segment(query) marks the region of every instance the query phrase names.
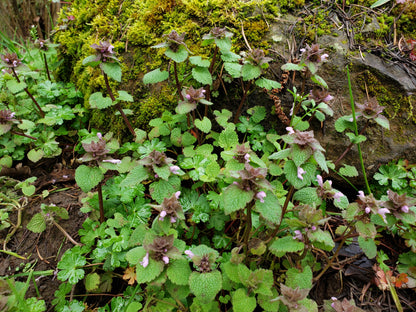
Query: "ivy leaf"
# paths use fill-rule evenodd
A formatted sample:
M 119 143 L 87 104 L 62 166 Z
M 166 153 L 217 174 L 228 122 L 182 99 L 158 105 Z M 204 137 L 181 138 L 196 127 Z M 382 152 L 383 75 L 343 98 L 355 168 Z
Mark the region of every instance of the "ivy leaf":
M 160 68 L 158 68 L 145 74 L 143 78 L 143 83 L 145 84 L 156 83 L 164 81 L 169 78 L 169 72 L 165 71 L 161 71 Z
M 189 284 L 190 290 L 201 302 L 206 304 L 213 300 L 217 294 L 222 288 L 222 280 L 221 273 L 217 270 L 212 272 L 204 273 L 192 272 L 189 279 Z
M 269 248 L 272 253 L 279 258 L 284 256 L 286 253 L 293 252 L 298 252 L 304 249 L 305 246 L 304 243 L 294 239 L 293 238 L 292 236 L 284 236 L 286 237 L 276 239 L 270 246 Z
M 264 78 L 260 78 L 256 80 L 255 83 L 258 87 L 267 89 L 268 90 L 281 88 L 281 84 L 279 82 L 272 80 Z
M 27 225 L 27 229 L 35 233 L 42 233 L 46 228 L 46 224 L 44 216 L 43 217 L 42 213 L 38 213 L 36 214 L 35 214 Z
M 250 312 L 254 311 L 257 305 L 256 302 L 256 298 L 248 295 L 246 289 L 240 288 L 238 289 L 232 293 L 232 297 L 231 301 L 232 303 L 233 311 L 246 312 Z
M 242 66 L 242 70 L 241 73 L 244 81 L 252 80 L 258 78 L 261 74 L 262 72 L 260 67 L 258 66 L 253 65 L 249 63 L 247 63 Z
M 186 60 L 188 56 L 188 52 L 184 45 L 180 45 L 177 51 L 176 52 L 172 50 L 169 48 L 165 51 L 165 55 L 177 63 L 181 63 L 185 61 Z
M 92 109 L 93 108 L 100 109 L 104 109 L 113 105 L 114 104 L 110 97 L 103 97 L 102 93 L 100 92 L 96 92 L 92 94 L 89 99 L 89 103 Z
M 196 127 L 200 130 L 205 133 L 209 133 L 211 129 L 212 125 L 212 124 L 209 118 L 205 117 L 201 120 L 196 118 L 194 122 Z
M 120 64 L 116 62 L 112 63 L 106 62 L 104 62 L 100 65 L 105 74 L 106 74 L 111 78 L 118 82 L 121 82 L 122 72 L 122 70 Z
M 75 180 L 77 184 L 81 189 L 85 193 L 90 191 L 90 190 L 96 186 L 104 179 L 104 175 L 99 167 L 89 167 L 85 165 L 81 165 L 76 169 L 75 176 Z
M 211 85 L 213 81 L 212 82 L 212 78 L 211 73 L 210 73 L 208 68 L 204 67 L 197 66 L 192 69 L 192 76 L 195 80 L 204 85 Z
M 231 213 L 245 208 L 246 205 L 253 199 L 254 193 L 253 191 L 244 191 L 236 185 L 231 185 L 225 189 L 223 193 L 223 205 L 224 213 L 227 215 Z
M 166 272 L 168 277 L 174 284 L 179 285 L 188 285 L 190 274 L 191 276 L 191 269 L 187 260 L 183 259 L 177 259 L 170 263 L 168 268 Z

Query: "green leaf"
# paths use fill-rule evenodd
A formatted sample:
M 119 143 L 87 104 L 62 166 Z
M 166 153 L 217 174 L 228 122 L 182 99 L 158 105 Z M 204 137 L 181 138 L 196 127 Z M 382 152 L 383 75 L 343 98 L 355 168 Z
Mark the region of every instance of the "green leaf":
M 46 224 L 45 219 L 41 213 L 36 213 L 38 214 L 35 214 L 27 225 L 27 229 L 35 233 L 42 233 L 46 228 Z
M 323 78 L 315 74 L 316 75 L 311 76 L 311 78 L 310 79 L 317 84 L 325 88 L 326 89 L 328 89 L 328 85 L 327 84 Z
M 272 294 L 272 296 L 268 296 L 261 294 L 258 295 L 257 300 L 258 303 L 263 310 L 267 312 L 274 312 L 279 311 L 280 301 L 281 300 L 271 301 L 271 300 L 278 297 L 279 295 L 276 289 L 275 288 L 271 288 Z
M 301 166 L 301 168 L 306 172 L 302 174 L 303 180 L 298 177 L 298 168 L 292 160 L 287 160 L 284 167 L 284 172 L 286 175 L 286 177 L 291 184 L 297 189 L 299 189 L 310 184 L 315 177 L 316 166 L 311 163 L 306 163 Z
M 163 202 L 164 198 L 168 198 L 174 193 L 179 190 L 180 184 L 181 179 L 177 176 L 170 176 L 168 181 L 162 180 L 156 181 L 150 184 L 149 188 L 151 196 L 155 200 L 160 204 Z
M 128 306 L 127 305 L 126 312 L 136 312 L 141 310 L 143 306 L 140 302 L 135 301 L 131 302 Z
M 84 192 L 88 192 L 93 188 L 99 184 L 104 178 L 104 175 L 99 167 L 92 167 L 92 168 L 85 165 L 81 165 L 76 169 L 75 176 L 75 180 L 77 184 L 81 189 Z
M 27 154 L 28 159 L 33 162 L 35 163 L 41 159 L 44 155 L 44 154 L 43 150 L 39 149 L 40 150 L 31 149 Z
M 221 59 L 225 62 L 229 62 L 231 63 L 236 62 L 242 58 L 237 54 L 230 51 L 221 51 Z
M 78 246 L 76 246 L 70 249 L 65 252 L 57 266 L 60 270 L 58 273 L 58 279 L 62 281 L 68 280 L 69 283 L 74 285 L 80 280 L 84 278 L 84 269 L 80 268 L 86 264 L 86 259 L 81 253 L 81 248 Z
M 35 128 L 36 124 L 33 122 L 32 121 L 23 119 L 19 125 L 18 123 L 18 128 L 22 130 L 27 130 Z
M 301 148 L 297 145 L 293 145 L 291 148 L 291 153 L 292 159 L 296 166 L 297 167 L 298 167 L 305 163 L 311 156 L 311 150 L 309 149 L 303 149 Z
M 210 61 L 208 60 L 203 60 L 201 56 L 193 56 L 188 58 L 191 64 L 195 65 L 195 66 L 208 68 L 210 65 Z
M 0 124 L 0 136 L 7 133 L 8 132 L 9 132 L 12 127 L 12 124 L 10 123 L 6 123 L 4 124 Z
M 189 279 L 189 278 L 192 272 L 188 261 L 184 259 L 177 259 L 170 263 L 168 268 L 166 272 L 169 279 L 174 283 L 178 285 L 188 285 Z
M 217 294 L 222 288 L 222 280 L 221 273 L 217 270 L 212 272 L 204 273 L 192 272 L 191 277 L 190 275 L 189 282 L 190 290 L 200 301 L 204 303 L 208 303 L 213 300 Z
M 158 68 L 154 70 L 145 74 L 143 78 L 143 83 L 145 84 L 156 83 L 164 81 L 169 78 L 169 72 L 165 71 L 161 71 L 160 68 Z
M 221 147 L 225 150 L 230 150 L 235 148 L 235 147 L 238 143 L 238 136 L 233 127 L 228 125 L 227 128 L 222 131 L 218 139 L 218 143 L 220 147 Z
M 371 259 L 375 258 L 377 254 L 377 247 L 373 239 L 371 238 L 365 238 L 361 236 L 359 236 L 358 239 L 359 246 L 360 246 L 368 258 Z
M 220 50 L 221 50 L 222 54 L 224 54 L 230 50 L 232 45 L 231 40 L 229 37 L 224 37 L 222 38 L 215 38 L 215 43 Z M 231 53 L 233 52 L 228 52 Z
M 258 78 L 262 73 L 261 68 L 258 66 L 253 65 L 249 63 L 247 63 L 242 66 L 242 70 L 241 73 L 244 81 L 252 80 Z
M 238 78 L 242 76 L 241 75 L 242 65 L 241 65 L 238 63 L 225 62 L 224 65 L 225 70 L 234 78 Z
M 287 158 L 290 156 L 291 156 L 291 149 L 287 148 L 287 149 L 282 150 L 278 152 L 276 152 L 269 156 L 268 158 L 272 160 L 278 160 L 282 159 Z
M 96 273 L 89 273 L 85 278 L 85 287 L 87 292 L 92 292 L 98 290 L 100 283 L 100 275 Z
M 353 133 L 349 132 L 345 134 L 347 135 L 345 136 L 349 136 L 347 137 L 349 138 L 351 143 L 358 144 L 362 142 L 366 141 L 366 137 L 363 135 L 358 135 L 358 136 Z
M 250 312 L 254 311 L 257 305 L 256 302 L 256 298 L 248 295 L 246 289 L 240 288 L 233 292 L 231 301 L 232 303 L 233 311 L 246 312 Z
M 209 118 L 205 117 L 201 120 L 196 118 L 194 122 L 196 127 L 200 130 L 205 133 L 209 133 L 211 130 L 212 124 Z
M 224 213 L 227 215 L 231 213 L 245 208 L 248 203 L 253 199 L 254 193 L 253 191 L 244 191 L 237 186 L 233 184 L 226 188 L 223 193 L 223 205 Z
M 87 66 L 92 66 L 94 67 L 100 63 L 100 61 L 96 61 L 97 57 L 96 55 L 91 55 L 83 59 L 82 64 L 82 65 Z
M 354 131 L 354 124 L 352 120 L 352 116 L 350 115 L 346 116 L 343 116 L 337 119 L 335 123 L 335 128 L 337 132 L 342 132 L 346 130 L 347 129 Z
M 374 119 L 377 123 L 378 124 L 384 128 L 386 129 L 390 129 L 389 121 L 385 116 L 381 115 L 380 115 Z
M 389 0 L 379 0 L 377 1 L 370 6 L 371 9 L 373 9 L 377 7 L 381 6 L 391 1 Z
M 113 105 L 114 104 L 110 97 L 103 97 L 102 93 L 100 92 L 95 92 L 90 96 L 89 101 L 91 108 L 104 109 Z
M 121 90 L 119 90 L 118 93 L 117 101 L 118 100 L 120 101 L 133 102 L 134 99 L 133 98 L 128 92 Z
M 366 223 L 362 221 L 357 221 L 355 225 L 357 232 L 364 238 L 370 238 L 374 239 L 377 233 L 377 232 L 376 228 L 374 224 L 370 222 Z
M 20 82 L 20 83 L 15 80 L 10 80 L 6 82 L 6 84 L 7 88 L 14 94 L 16 94 L 24 90 L 27 86 L 27 84 L 23 82 Z
M 286 253 L 293 252 L 298 252 L 303 250 L 305 246 L 304 243 L 294 239 L 293 238 L 292 236 L 284 236 L 286 237 L 276 239 L 270 246 L 269 248 L 272 253 L 276 256 L 279 257 L 283 257 Z
M 120 64 L 116 62 L 112 63 L 108 62 L 102 62 L 100 65 L 101 68 L 106 75 L 111 78 L 118 82 L 121 82 L 122 72 L 122 70 Z
M 287 278 L 286 279 L 286 286 L 295 289 L 298 287 L 301 289 L 308 289 L 312 288 L 312 284 L 313 274 L 311 269 L 310 266 L 306 265 L 300 270 L 299 270 L 295 268 L 289 268 L 287 272 L 286 273 Z
M 187 101 L 179 101 L 178 105 L 175 110 L 177 114 L 186 114 L 196 109 L 197 108 L 197 104 L 195 103 L 191 103 Z
M 321 168 L 321 169 L 327 173 L 329 172 L 326 162 L 326 160 L 325 155 L 320 151 L 318 150 L 314 152 L 314 157 L 316 161 Z
M 149 256 L 149 262 L 145 269 L 142 264 L 138 263 L 136 266 L 136 277 L 137 281 L 139 284 L 143 283 L 147 283 L 152 281 L 158 277 L 163 270 L 164 266 L 163 262 L 159 261 L 156 261 Z M 143 256 L 143 257 L 143 259 L 146 254 L 146 250 Z
M 287 63 L 281 66 L 281 68 L 282 70 L 287 71 L 300 71 L 304 69 L 305 68 L 304 65 L 295 64 L 291 63 Z
M 306 204 L 319 206 L 322 202 L 321 198 L 318 196 L 316 188 L 312 187 L 305 187 L 295 192 L 293 196 L 293 199 L 302 203 Z
M 142 166 L 136 166 L 129 172 L 125 178 L 120 184 L 120 188 L 134 187 L 136 186 L 148 178 L 148 172 L 146 168 Z
M 210 73 L 208 68 L 204 67 L 197 66 L 192 69 L 192 75 L 195 80 L 204 85 L 211 85 L 213 81 L 212 82 L 212 78 L 211 73 Z
M 127 261 L 128 261 L 130 265 L 136 265 L 140 263 L 138 262 L 141 262 L 146 254 L 146 249 L 145 251 L 144 247 L 140 246 L 141 247 L 136 247 L 132 249 L 131 249 L 127 252 L 125 257 Z M 144 236 L 144 233 L 140 233 L 143 234 Z M 142 231 L 144 230 L 142 229 L 141 229 Z
M 358 172 L 356 168 L 353 166 L 348 165 L 344 164 L 342 168 L 339 169 L 340 174 L 347 177 L 354 177 L 358 176 Z
M 279 223 L 281 219 L 282 209 L 281 211 L 281 206 L 277 197 L 270 191 L 266 191 L 266 197 L 264 197 L 264 203 L 260 202 L 260 200 L 256 200 L 256 205 L 255 203 L 256 210 L 264 219 L 273 224 L 279 224 Z
M 260 78 L 256 80 L 255 83 L 258 87 L 267 89 L 268 90 L 281 88 L 281 84 L 279 82 L 272 80 L 264 78 Z
M 232 116 L 232 112 L 228 110 L 224 109 L 222 109 L 220 113 L 218 110 L 215 110 L 214 112 L 215 118 L 218 124 L 225 129 L 226 127 L 227 129 L 228 121 Z
M 323 231 L 319 229 L 315 231 L 310 231 L 307 233 L 308 237 L 315 247 L 326 251 L 332 251 L 335 246 L 335 244 L 332 238 L 332 237 L 328 231 Z
M 177 51 L 175 52 L 169 48 L 165 51 L 165 55 L 177 63 L 181 63 L 185 61 L 186 60 L 188 56 L 188 52 L 185 46 L 181 45 L 180 45 Z

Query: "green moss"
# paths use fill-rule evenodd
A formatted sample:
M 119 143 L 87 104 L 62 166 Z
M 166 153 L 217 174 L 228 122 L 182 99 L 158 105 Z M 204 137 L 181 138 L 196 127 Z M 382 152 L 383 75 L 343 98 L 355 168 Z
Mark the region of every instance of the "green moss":
M 365 95 L 368 91 L 368 97 L 376 97 L 380 105 L 385 106 L 385 113 L 389 119 L 397 118 L 401 118 L 405 115 L 407 120 L 411 120 L 416 121 L 416 117 L 413 112 L 413 107 L 415 100 L 413 97 L 405 95 L 399 88 L 393 86 L 391 82 L 383 80 L 367 70 L 357 77 L 357 84 Z M 363 102 L 366 99 L 362 99 Z

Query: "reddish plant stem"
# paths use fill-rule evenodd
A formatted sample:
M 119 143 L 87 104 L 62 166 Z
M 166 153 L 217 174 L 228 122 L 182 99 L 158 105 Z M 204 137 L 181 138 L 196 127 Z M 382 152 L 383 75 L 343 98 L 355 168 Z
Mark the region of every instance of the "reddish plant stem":
M 248 244 L 252 227 L 252 217 L 251 212 L 255 202 L 253 199 L 248 205 L 246 214 L 247 216 L 247 221 L 245 226 L 245 230 L 243 234 L 243 236 L 244 248 L 246 252 L 246 256 L 248 256 Z
M 52 81 L 50 75 L 47 62 L 46 53 L 43 52 L 42 55 L 43 53 L 44 65 L 45 63 L 45 68 L 49 81 Z
M 174 62 L 174 74 L 175 78 L 176 86 L 179 96 L 182 101 L 184 101 L 184 98 L 181 91 L 181 87 L 178 76 L 177 68 L 177 64 L 178 63 Z
M 98 185 L 98 195 L 99 203 L 100 219 L 100 223 L 103 223 L 105 220 L 104 214 L 103 203 L 102 187 L 101 182 Z
M 24 90 L 26 93 L 32 100 L 37 107 L 40 115 L 41 115 L 42 119 L 43 117 L 44 119 L 45 115 L 43 111 L 40 106 L 36 100 L 30 92 L 26 86 L 24 89 Z M 19 84 L 21 82 L 18 76 L 13 67 L 11 68 L 13 73 L 13 74 Z
M 17 135 L 29 138 L 35 140 L 37 140 L 37 138 L 31 136 L 23 133 L 14 131 L 13 130 L 9 132 L 12 132 L 10 133 Z
M 127 117 L 121 107 L 119 103 L 118 102 L 115 106 L 120 113 L 123 118 L 125 123 L 129 130 L 132 135 L 133 135 L 134 139 L 136 138 L 136 135 Z M 110 97 L 113 102 L 116 100 L 114 95 L 110 87 L 108 79 L 107 74 L 103 72 L 103 74 L 107 90 L 108 93 Z
M 237 123 L 241 114 L 241 110 L 246 100 L 248 92 L 251 86 L 252 82 L 252 80 L 250 80 L 247 85 L 245 89 L 244 87 L 244 83 L 242 82 L 244 92 L 235 116 L 234 119 L 234 123 Z

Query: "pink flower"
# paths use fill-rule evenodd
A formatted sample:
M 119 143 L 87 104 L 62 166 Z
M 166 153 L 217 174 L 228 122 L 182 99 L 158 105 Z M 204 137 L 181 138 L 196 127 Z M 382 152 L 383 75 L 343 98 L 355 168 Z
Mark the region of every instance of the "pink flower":
M 159 216 L 159 220 L 162 221 L 164 220 L 164 218 L 167 214 L 168 213 L 164 210 L 162 211 L 161 212 Z
M 149 262 L 149 253 L 147 252 L 145 256 L 141 262 L 139 263 L 145 268 L 148 266 Z
M 185 250 L 184 253 L 191 258 L 192 258 L 196 255 L 190 250 Z
M 179 191 L 175 192 L 175 195 L 176 199 L 179 199 L 179 197 L 181 193 L 182 192 Z
M 341 192 L 337 192 L 333 195 L 333 199 L 337 201 L 338 202 L 340 202 L 340 198 L 344 196 L 345 195 Z
M 317 175 L 317 181 L 319 186 L 322 187 L 323 187 L 323 179 L 321 175 Z
M 163 256 L 163 258 L 162 259 L 165 264 L 168 264 L 169 262 L 169 258 L 167 256 Z
M 247 163 L 250 161 L 250 156 L 247 152 L 247 154 L 245 154 L 244 158 Z
M 371 208 L 370 207 L 367 207 L 366 206 L 365 211 L 368 215 L 371 211 Z
M 385 214 L 388 213 L 390 213 L 390 210 L 386 208 L 380 208 L 377 213 L 381 215 L 384 221 L 386 222 L 386 218 Z
M 297 170 L 297 177 L 301 180 L 303 180 L 303 174 L 306 173 L 303 169 L 304 168 L 298 167 Z
M 291 127 L 286 127 L 286 129 L 288 132 L 288 134 L 294 134 L 294 129 Z
M 408 213 L 409 211 L 409 207 L 406 205 L 405 205 L 401 207 L 401 211 L 405 213 Z
M 121 162 L 121 160 L 115 159 L 106 159 L 108 160 L 103 160 L 103 162 L 111 163 L 114 164 L 120 164 Z
M 170 165 L 169 169 L 171 172 L 172 173 L 178 175 L 179 173 L 180 167 L 175 165 L 171 166 Z
M 266 193 L 263 191 L 261 191 L 256 194 L 256 198 L 258 198 L 262 204 L 263 202 L 264 204 L 264 197 L 266 197 Z
M 300 230 L 296 230 L 294 231 L 295 235 L 293 238 L 293 239 L 297 239 L 301 241 L 303 241 L 303 236 Z
M 175 223 L 176 222 L 176 218 L 171 216 L 170 221 L 171 223 Z

